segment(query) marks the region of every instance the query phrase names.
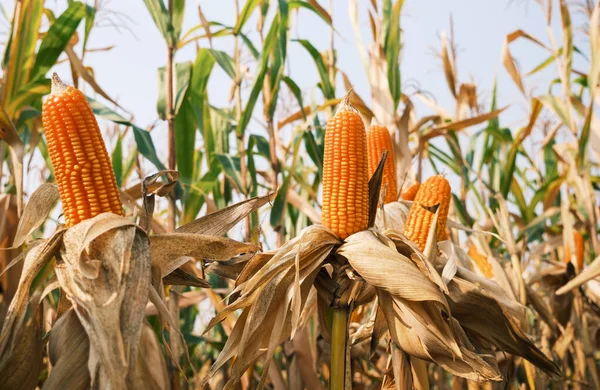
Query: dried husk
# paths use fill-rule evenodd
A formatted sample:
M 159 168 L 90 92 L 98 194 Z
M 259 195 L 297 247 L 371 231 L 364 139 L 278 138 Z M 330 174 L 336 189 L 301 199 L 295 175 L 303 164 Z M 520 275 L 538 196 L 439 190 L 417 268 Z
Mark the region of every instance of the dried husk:
M 36 313 L 40 298 L 39 291 L 31 297 L 30 293 L 34 279 L 46 264 L 52 259 L 60 244 L 64 230 L 59 228 L 53 236 L 46 240 L 40 240 L 31 244 L 16 260 L 24 259 L 23 268 L 16 293 L 8 309 L 0 334 L 0 378 L 7 378 L 14 375 L 19 384 L 33 382 L 32 376 L 37 381 L 39 369 L 36 373 L 36 368 L 42 369 L 37 362 L 41 357 L 42 344 L 41 339 L 41 325 Z M 31 367 L 25 372 L 21 371 L 18 367 Z M 22 374 L 22 377 L 15 374 Z
M 238 284 L 232 293 L 240 296 L 216 315 L 208 325 L 207 331 L 237 310 L 243 309 L 224 347 L 203 383 L 205 383 L 230 359 L 235 358 L 231 365 L 231 379 L 226 383 L 225 389 L 231 389 L 251 363 L 264 354 L 263 375 L 259 384 L 259 389 L 264 386 L 271 358 L 277 346 L 287 338 L 293 335 L 299 327 L 302 313 L 315 278 L 324 261 L 332 250 L 340 242 L 329 229 L 318 225 L 313 225 L 301 232 L 298 237 L 285 244 L 265 263 L 260 259 L 262 266 L 256 269 L 251 261 L 248 265 L 257 271 L 250 275 L 244 274 L 247 279 Z
M 90 340 L 90 348 L 88 366 L 92 380 L 92 386 L 97 385 L 101 388 L 122 389 L 126 388 L 126 378 L 129 371 L 135 364 L 148 295 L 151 262 L 149 241 L 145 233 L 128 219 L 109 213 L 104 213 L 70 228 L 65 234 L 59 260 L 54 268 L 61 287 L 73 303 L 74 309 Z

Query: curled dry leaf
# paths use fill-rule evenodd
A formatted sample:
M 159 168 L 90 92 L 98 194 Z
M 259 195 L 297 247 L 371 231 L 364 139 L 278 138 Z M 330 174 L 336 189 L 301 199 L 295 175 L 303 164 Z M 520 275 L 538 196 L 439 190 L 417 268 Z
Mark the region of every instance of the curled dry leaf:
M 13 349 L 11 354 L 0 354 L 0 379 L 0 389 L 4 390 L 19 389 L 30 389 L 35 388 L 38 382 L 39 375 L 43 368 L 43 349 L 41 319 L 41 314 L 39 310 L 35 310 L 31 315 L 31 319 L 15 330 L 15 332 L 12 336 L 18 343 L 18 347 Z
M 105 213 L 82 222 L 66 231 L 61 250 L 61 260 L 55 265 L 55 271 L 61 287 L 73 303 L 74 309 L 90 340 L 90 350 L 88 362 L 92 386 L 97 385 L 101 388 L 125 388 L 128 371 L 135 365 L 150 281 L 150 250 L 147 237 L 144 232 L 126 218 L 109 213 Z M 93 383 L 98 378 L 98 384 Z
M 226 362 L 235 357 L 231 367 L 231 378 L 224 388 L 231 389 L 250 364 L 261 356 L 265 355 L 262 378 L 258 388 L 263 386 L 271 359 L 276 347 L 283 341 L 295 332 L 300 323 L 301 315 L 314 280 L 324 261 L 339 241 L 331 231 L 323 226 L 313 225 L 302 231 L 299 236 L 284 245 L 246 280 L 238 284 L 232 294 L 239 294 L 238 298 L 226 307 L 213 318 L 207 327 L 207 331 L 236 311 L 243 309 L 222 351 L 204 381 L 208 381 Z
M 26 238 L 45 221 L 48 215 L 59 197 L 58 187 L 54 184 L 48 183 L 44 183 L 36 189 L 36 190 L 31 196 L 19 221 L 19 223 L 13 244 L 14 247 L 18 247 L 24 243 Z
M 74 310 L 70 309 L 61 316 L 52 327 L 49 338 L 48 351 L 51 367 L 50 374 L 44 385 L 44 390 L 57 390 L 62 389 L 83 390 L 89 388 L 90 384 L 90 372 L 88 368 L 89 346 L 89 339 Z
M 572 279 L 562 287 L 557 290 L 556 294 L 560 295 L 568 292 L 578 287 L 587 282 L 600 276 L 600 256 L 598 256 L 591 264 L 575 277 Z
M 337 252 L 347 259 L 350 264 L 363 279 L 376 288 L 380 306 L 385 316 L 393 342 L 402 350 L 410 355 L 425 360 L 434 362 L 456 375 L 476 380 L 499 380 L 499 373 L 494 362 L 487 362 L 476 353 L 457 321 L 450 317 L 450 311 L 445 297 L 438 286 L 429 279 L 411 260 L 382 242 L 373 232 L 365 231 L 348 237 L 345 244 Z
M 452 314 L 475 343 L 486 341 L 488 347 L 495 347 L 502 351 L 525 358 L 548 374 L 559 376 L 560 372 L 559 367 L 541 352 L 526 335 L 522 329 L 526 326 L 524 316 L 525 308 L 520 306 L 516 301 L 510 307 L 502 304 L 500 300 L 504 295 L 498 296 L 489 291 L 481 284 L 472 283 L 459 277 L 455 277 L 449 285 L 449 302 Z M 516 310 L 520 311 L 522 315 L 515 315 Z M 485 286 L 492 286 L 493 282 L 488 282 Z M 470 271 L 462 271 L 462 276 Z M 478 275 L 472 274 L 473 279 Z
M 153 265 L 160 269 L 163 277 L 169 274 L 177 268 L 188 261 L 192 258 L 197 260 L 214 261 L 220 261 L 229 260 L 239 255 L 255 253 L 258 249 L 255 245 L 243 243 L 227 238 L 209 235 L 186 233 L 167 233 L 156 235 L 150 237 L 150 246 Z

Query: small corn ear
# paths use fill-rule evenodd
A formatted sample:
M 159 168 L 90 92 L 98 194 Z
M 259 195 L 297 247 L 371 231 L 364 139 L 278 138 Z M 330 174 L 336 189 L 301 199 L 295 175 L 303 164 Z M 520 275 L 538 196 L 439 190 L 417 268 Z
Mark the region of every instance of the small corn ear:
M 397 200 L 397 188 L 396 167 L 394 157 L 394 150 L 390 134 L 387 128 L 376 123 L 372 123 L 367 132 L 367 138 L 369 162 L 369 175 L 372 176 L 375 171 L 384 152 L 388 150 L 388 155 L 384 167 L 382 179 L 382 189 L 387 186 L 384 203 L 386 204 Z
M 451 196 L 451 190 L 449 182 L 442 175 L 437 175 L 431 177 L 421 185 L 417 193 L 404 226 L 404 234 L 407 238 L 416 243 L 420 250 L 424 250 L 429 230 L 435 214 L 430 209 L 439 204 L 439 211 L 437 233 L 437 241 L 442 241 L 447 239 L 446 224 Z
M 412 185 L 402 192 L 401 197 L 404 200 L 410 201 L 414 201 L 416 195 L 420 187 L 420 184 L 421 183 L 417 182 Z

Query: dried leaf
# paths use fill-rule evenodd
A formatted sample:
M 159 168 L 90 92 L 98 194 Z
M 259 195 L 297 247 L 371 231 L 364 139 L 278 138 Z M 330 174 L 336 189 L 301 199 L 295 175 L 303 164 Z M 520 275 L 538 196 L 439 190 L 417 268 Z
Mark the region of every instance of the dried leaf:
M 238 223 L 252 212 L 256 210 L 274 199 L 276 193 L 272 192 L 264 196 L 252 198 L 235 204 L 195 220 L 176 229 L 175 233 L 191 233 L 218 236 L 225 234 Z
M 13 349 L 9 354 L 0 353 L 0 378 L 4 378 L 0 381 L 0 389 L 4 390 L 21 389 L 31 389 L 36 387 L 41 372 L 44 367 L 42 359 L 43 355 L 41 316 L 39 311 L 35 310 L 29 314 L 33 317 L 28 322 L 19 327 L 12 336 L 13 342 L 18 344 L 18 347 Z
M 213 261 L 219 261 L 228 260 L 240 255 L 245 254 L 255 253 L 258 249 L 255 245 L 243 243 L 227 238 L 201 234 L 181 233 L 165 233 L 150 237 L 150 244 L 152 259 L 152 264 L 161 270 L 162 277 L 167 275 L 180 266 L 185 263 L 191 258 L 198 260 Z
M 511 33 L 506 36 L 502 52 L 502 61 L 506 69 L 513 80 L 522 93 L 526 94 L 522 80 L 521 75 L 515 64 L 515 61 L 509 49 L 509 45 L 514 41 L 519 38 L 526 39 L 548 50 L 550 50 L 538 40 L 524 31 L 519 29 Z
M 19 221 L 19 223 L 13 244 L 14 247 L 19 247 L 24 243 L 26 238 L 46 220 L 49 214 L 59 197 L 58 187 L 54 184 L 48 183 L 44 183 L 36 189 L 30 198 Z

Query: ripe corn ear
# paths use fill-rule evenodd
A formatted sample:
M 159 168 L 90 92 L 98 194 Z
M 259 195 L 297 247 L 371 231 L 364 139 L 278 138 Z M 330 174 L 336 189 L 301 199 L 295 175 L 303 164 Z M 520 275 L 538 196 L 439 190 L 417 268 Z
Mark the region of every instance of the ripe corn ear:
M 491 264 L 489 262 L 486 256 L 480 253 L 475 245 L 471 244 L 468 250 L 468 254 L 473 260 L 477 266 L 487 279 L 491 279 L 494 275 Z
M 323 179 L 322 220 L 324 225 L 328 227 L 339 237 L 343 239 L 354 233 L 367 229 L 368 223 L 368 204 L 369 200 L 368 187 L 368 165 L 366 133 L 364 124 L 360 116 L 349 102 L 349 95 L 347 95 L 336 114 L 329 120 L 325 136 L 323 171 Z
M 66 225 L 70 227 L 84 220 L 105 212 L 111 212 L 123 216 L 123 211 L 118 188 L 108 153 L 95 117 L 85 95 L 80 91 L 63 83 L 55 73 L 52 79 L 52 93 L 43 105 L 42 112 L 43 126 L 47 141 L 49 153 L 58 185 L 64 213 Z
M 574 230 L 573 239 L 575 246 L 575 253 L 577 264 L 577 268 L 579 272 L 583 269 L 584 261 L 584 245 L 583 238 L 580 232 Z M 571 252 L 570 245 L 567 243 L 564 248 L 564 259 L 565 263 L 569 263 L 571 260 Z
M 369 164 L 369 175 L 371 176 L 376 170 L 382 155 L 387 150 L 388 154 L 384 167 L 381 186 L 382 190 L 387 187 L 384 202 L 386 204 L 397 200 L 397 186 L 396 169 L 394 157 L 394 150 L 390 134 L 387 128 L 373 122 L 367 132 L 367 137 Z
M 401 198 L 404 200 L 410 201 L 414 201 L 416 195 L 420 187 L 420 183 L 416 182 L 407 189 L 401 193 Z
M 427 209 L 439 204 L 439 211 L 437 231 L 437 241 L 447 240 L 446 223 L 451 195 L 451 190 L 449 182 L 442 175 L 437 175 L 431 177 L 421 185 L 417 193 L 404 226 L 404 234 L 407 238 L 416 243 L 420 250 L 424 250 L 429 230 L 435 214 Z

